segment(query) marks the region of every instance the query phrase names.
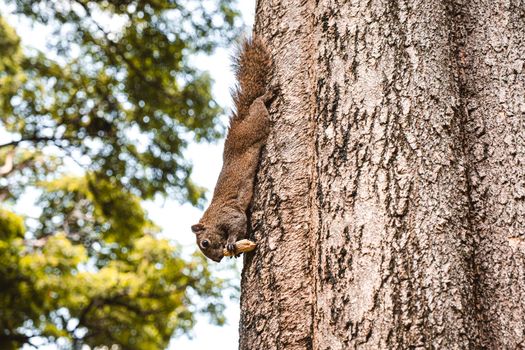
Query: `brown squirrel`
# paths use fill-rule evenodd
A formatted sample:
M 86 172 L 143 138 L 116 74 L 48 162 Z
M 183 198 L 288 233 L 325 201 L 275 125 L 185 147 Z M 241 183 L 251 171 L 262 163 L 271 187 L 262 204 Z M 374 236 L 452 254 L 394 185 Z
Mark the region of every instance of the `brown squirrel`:
M 235 241 L 245 238 L 247 229 L 247 221 L 246 212 L 252 198 L 255 174 L 261 149 L 267 138 L 270 128 L 270 121 L 267 106 L 274 97 L 274 90 L 267 87 L 269 73 L 271 69 L 271 59 L 265 43 L 259 37 L 253 37 L 242 44 L 238 55 L 234 62 L 235 71 L 238 84 L 233 93 L 233 98 L 235 109 L 231 118 L 224 147 L 223 164 L 213 195 L 212 202 L 198 223 L 190 227 L 196 235 L 197 243 L 204 255 L 219 263 L 224 256 L 223 249 L 235 254 Z

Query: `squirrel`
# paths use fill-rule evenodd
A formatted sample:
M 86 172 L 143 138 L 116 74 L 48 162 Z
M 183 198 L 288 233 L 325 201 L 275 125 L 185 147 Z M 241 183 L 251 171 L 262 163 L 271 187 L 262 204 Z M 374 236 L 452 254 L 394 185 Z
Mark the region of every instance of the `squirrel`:
M 243 42 L 233 64 L 237 81 L 237 85 L 233 93 L 234 110 L 230 120 L 224 147 L 223 164 L 213 195 L 211 203 L 197 224 L 190 226 L 196 237 L 197 243 L 204 255 L 214 261 L 219 262 L 224 257 L 223 248 L 236 256 L 235 241 L 245 238 L 247 229 L 247 219 L 246 212 L 252 198 L 255 176 L 262 146 L 266 143 L 270 128 L 270 119 L 267 107 L 273 100 L 276 89 L 267 87 L 272 61 L 265 43 L 260 37 L 254 37 Z

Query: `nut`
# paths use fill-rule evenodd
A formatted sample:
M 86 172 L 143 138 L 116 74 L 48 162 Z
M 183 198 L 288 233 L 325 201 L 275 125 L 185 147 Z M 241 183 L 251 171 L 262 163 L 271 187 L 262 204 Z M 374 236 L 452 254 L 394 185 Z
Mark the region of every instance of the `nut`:
M 236 242 L 235 245 L 236 250 L 236 254 L 242 253 L 249 252 L 255 249 L 257 244 L 247 239 L 243 239 Z M 231 253 L 225 249 L 223 251 L 224 256 L 232 256 L 235 255 Z

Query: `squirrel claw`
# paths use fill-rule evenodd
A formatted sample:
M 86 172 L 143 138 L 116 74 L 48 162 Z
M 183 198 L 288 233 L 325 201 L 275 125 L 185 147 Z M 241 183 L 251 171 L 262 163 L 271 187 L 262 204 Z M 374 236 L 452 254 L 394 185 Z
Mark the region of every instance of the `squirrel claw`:
M 280 89 L 279 85 L 273 85 L 269 87 L 268 87 L 265 94 L 262 97 L 261 95 L 263 102 L 267 105 L 273 101 L 277 96 L 280 93 Z
M 229 252 L 234 253 L 235 253 L 236 249 L 235 244 L 233 243 L 228 243 L 226 246 L 226 248 Z

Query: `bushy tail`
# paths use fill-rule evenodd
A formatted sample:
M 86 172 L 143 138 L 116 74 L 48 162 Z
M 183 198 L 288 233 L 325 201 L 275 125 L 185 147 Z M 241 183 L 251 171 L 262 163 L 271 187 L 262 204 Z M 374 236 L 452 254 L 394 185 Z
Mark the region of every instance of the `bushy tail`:
M 245 40 L 240 47 L 238 55 L 234 60 L 234 67 L 237 81 L 237 85 L 233 93 L 233 98 L 235 109 L 233 117 L 234 122 L 244 118 L 247 114 L 251 105 L 256 98 L 263 95 L 266 91 L 269 75 L 271 68 L 271 58 L 265 43 L 261 38 L 254 36 L 253 38 Z

